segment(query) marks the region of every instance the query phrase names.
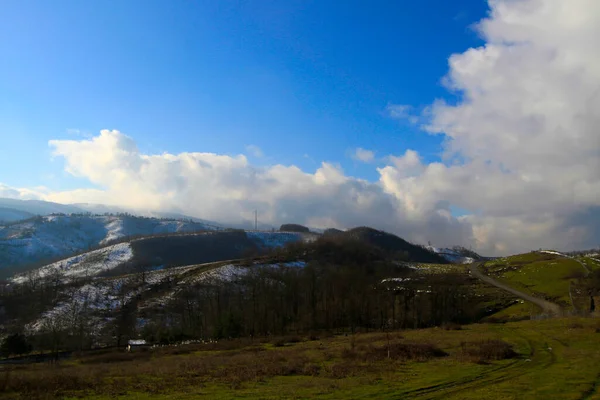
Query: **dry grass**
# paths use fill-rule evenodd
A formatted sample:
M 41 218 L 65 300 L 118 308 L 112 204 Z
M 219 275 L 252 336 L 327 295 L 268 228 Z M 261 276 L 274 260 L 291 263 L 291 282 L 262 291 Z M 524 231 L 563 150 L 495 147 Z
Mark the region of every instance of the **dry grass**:
M 0 375 L 0 389 L 10 396 L 1 398 L 43 399 L 70 396 L 84 396 L 90 393 L 114 397 L 125 391 L 138 391 L 152 394 L 166 393 L 174 387 L 192 387 L 218 383 L 236 390 L 248 382 L 263 382 L 272 377 L 305 376 L 339 379 L 386 371 L 390 362 L 424 361 L 448 355 L 431 343 L 407 342 L 396 332 L 330 338 L 319 342 L 302 340 L 299 336 L 277 338 L 266 343 L 246 340 L 234 340 L 205 345 L 200 344 L 177 347 L 167 347 L 129 353 L 115 350 L 105 350 L 84 354 L 78 358 L 58 365 L 33 365 L 16 367 Z
M 473 362 L 480 363 L 489 363 L 490 361 L 494 361 L 514 358 L 518 355 L 514 350 L 512 345 L 501 340 L 496 339 L 486 340 L 474 342 L 461 342 L 461 353 L 464 358 Z

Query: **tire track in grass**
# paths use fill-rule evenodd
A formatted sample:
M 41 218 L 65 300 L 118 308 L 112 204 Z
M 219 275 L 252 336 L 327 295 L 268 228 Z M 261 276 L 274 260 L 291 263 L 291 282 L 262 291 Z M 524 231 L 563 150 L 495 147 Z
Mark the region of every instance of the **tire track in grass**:
M 595 381 L 593 382 L 592 386 L 589 390 L 584 393 L 580 400 L 591 400 L 595 395 L 599 393 L 600 385 L 600 372 L 596 377 Z
M 541 341 L 533 339 L 522 334 L 512 334 L 517 337 L 527 342 L 530 350 L 528 356 L 528 361 L 522 358 L 502 366 L 490 369 L 474 376 L 458 380 L 430 386 L 402 393 L 396 398 L 422 398 L 427 399 L 446 398 L 458 394 L 467 390 L 472 390 L 499 383 L 541 370 L 546 369 L 556 362 L 556 355 L 548 347 L 544 348 Z M 529 332 L 534 334 L 543 335 L 537 332 Z M 545 350 L 540 354 L 539 350 Z M 562 345 L 557 341 L 558 345 Z
M 533 334 L 539 337 L 535 341 L 530 337 L 526 337 L 521 334 L 515 335 L 526 340 L 530 347 L 530 361 L 525 361 L 526 365 L 520 364 L 526 368 L 516 370 L 510 369 L 509 373 L 498 377 L 485 378 L 478 380 L 474 380 L 463 386 L 444 391 L 443 393 L 437 393 L 428 399 L 445 398 L 456 395 L 467 390 L 473 390 L 500 383 L 522 376 L 540 372 L 550 367 L 557 362 L 557 358 L 556 351 L 550 347 L 545 339 L 555 342 L 552 346 L 559 350 L 563 347 L 567 347 L 560 341 L 540 331 L 528 331 L 529 335 Z M 538 357 L 545 357 L 550 356 L 545 362 Z M 540 350 L 543 351 L 540 355 Z

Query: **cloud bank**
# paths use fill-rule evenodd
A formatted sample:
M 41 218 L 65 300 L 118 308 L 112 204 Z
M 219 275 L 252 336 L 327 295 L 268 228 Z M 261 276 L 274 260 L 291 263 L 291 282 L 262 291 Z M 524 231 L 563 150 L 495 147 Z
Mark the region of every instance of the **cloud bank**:
M 200 217 L 227 222 L 252 218 L 253 209 L 258 209 L 264 223 L 298 222 L 313 226 L 345 228 L 364 224 L 391 231 L 417 243 L 431 241 L 437 245 L 471 245 L 484 254 L 499 255 L 546 247 L 565 249 L 590 247 L 600 245 L 600 50 L 595 40 L 600 36 L 600 2 L 593 0 L 489 0 L 490 15 L 476 26 L 486 44 L 451 56 L 444 84 L 461 99 L 453 105 L 437 99 L 419 117 L 425 134 L 445 136 L 442 162 L 425 163 L 415 149 L 387 157 L 387 163 L 377 169 L 380 178 L 374 183 L 347 176 L 340 168 L 324 162 L 313 174 L 292 166 L 255 167 L 243 154 L 235 157 L 206 153 L 190 153 L 151 155 L 141 153 L 133 139 L 117 131 L 104 131 L 89 140 L 50 141 L 54 154 L 65 159 L 65 171 L 93 182 L 99 189 L 39 194 L 42 199 L 60 202 L 96 202 L 135 208 L 178 211 Z M 412 116 L 410 106 L 393 106 L 387 110 L 392 116 L 405 119 Z M 465 210 L 466 215 L 452 216 L 453 207 Z M 0 186 L 1 193 L 15 190 Z

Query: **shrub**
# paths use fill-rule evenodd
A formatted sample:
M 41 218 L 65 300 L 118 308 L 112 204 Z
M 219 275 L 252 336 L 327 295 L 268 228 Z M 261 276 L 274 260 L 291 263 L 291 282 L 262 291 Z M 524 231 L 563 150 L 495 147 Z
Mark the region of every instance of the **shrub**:
M 31 346 L 28 341 L 25 335 L 18 333 L 7 336 L 0 348 L 1 353 L 8 357 L 8 356 L 13 355 L 21 355 L 27 353 L 31 351 Z
M 448 331 L 451 330 L 461 330 L 463 329 L 461 325 L 453 322 L 449 322 L 442 325 L 442 328 Z
M 580 329 L 584 328 L 583 324 L 579 321 L 575 320 L 576 321 L 571 321 L 568 326 L 571 329 Z
M 501 340 L 494 339 L 492 340 L 485 340 L 471 343 L 465 342 L 461 342 L 461 349 L 462 355 L 476 362 L 481 363 L 487 362 L 495 360 L 500 360 L 514 358 L 517 354 L 513 349 L 512 345 Z
M 397 360 L 412 360 L 423 361 L 438 357 L 443 357 L 448 355 L 447 353 L 432 344 L 424 343 L 391 343 L 390 345 L 378 346 L 369 346 L 365 353 L 366 358 L 372 360 L 378 360 L 386 358 Z

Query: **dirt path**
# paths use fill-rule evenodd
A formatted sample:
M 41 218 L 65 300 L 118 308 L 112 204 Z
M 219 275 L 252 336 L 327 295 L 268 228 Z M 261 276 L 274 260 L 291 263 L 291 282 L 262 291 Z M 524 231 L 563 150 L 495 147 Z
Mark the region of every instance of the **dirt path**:
M 535 304 L 542 308 L 546 312 L 550 314 L 559 315 L 561 314 L 561 307 L 556 304 L 550 302 L 530 295 L 515 289 L 492 278 L 482 273 L 478 268 L 485 263 L 479 262 L 470 264 L 470 270 L 472 275 L 489 284 L 511 293 L 520 298 Z

